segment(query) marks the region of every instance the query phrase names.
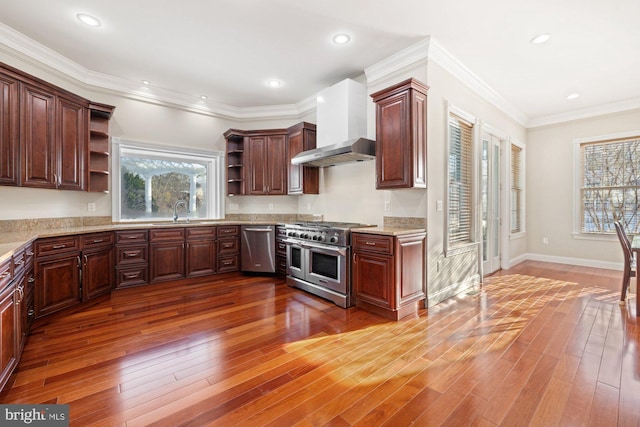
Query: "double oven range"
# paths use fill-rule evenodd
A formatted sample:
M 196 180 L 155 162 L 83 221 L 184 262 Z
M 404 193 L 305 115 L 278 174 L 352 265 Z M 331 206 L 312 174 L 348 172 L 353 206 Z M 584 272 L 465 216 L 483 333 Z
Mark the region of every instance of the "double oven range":
M 285 224 L 286 240 L 286 257 L 287 283 L 291 286 L 301 289 L 326 299 L 330 300 L 340 307 L 349 307 L 355 304 L 351 286 L 351 242 L 350 229 L 358 227 L 366 227 L 367 225 L 352 223 L 326 222 L 299 222 L 291 224 Z

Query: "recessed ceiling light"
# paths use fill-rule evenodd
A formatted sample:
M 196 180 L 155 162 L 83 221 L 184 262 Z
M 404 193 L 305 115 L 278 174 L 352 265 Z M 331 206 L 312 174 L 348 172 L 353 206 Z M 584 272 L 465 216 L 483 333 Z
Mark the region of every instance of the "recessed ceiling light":
M 340 44 L 340 45 L 348 43 L 350 41 L 350 37 L 348 34 L 344 33 L 342 33 L 335 35 L 333 38 L 333 42 L 336 44 Z
M 543 33 L 532 38 L 530 41 L 533 44 L 542 44 L 546 42 L 550 39 L 550 34 L 546 33 Z
M 282 82 L 279 82 L 281 81 L 274 79 L 272 79 L 267 81 L 267 85 L 270 87 L 275 88 L 282 86 Z
M 146 80 L 141 80 L 141 82 L 145 85 L 150 85 L 150 81 Z
M 205 100 L 209 98 L 205 95 L 201 95 L 200 98 L 203 100 Z
M 567 96 L 567 100 L 572 100 L 577 99 L 580 95 L 577 93 L 573 93 Z
M 94 27 L 99 27 L 101 26 L 101 22 L 96 18 L 90 15 L 80 13 L 76 15 L 77 19 L 81 22 L 89 26 Z

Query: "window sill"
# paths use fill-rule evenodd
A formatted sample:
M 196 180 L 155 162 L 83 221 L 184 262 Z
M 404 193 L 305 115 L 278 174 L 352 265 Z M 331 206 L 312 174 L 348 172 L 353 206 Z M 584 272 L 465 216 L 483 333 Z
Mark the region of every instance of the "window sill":
M 515 240 L 522 239 L 526 238 L 526 231 L 521 231 L 523 232 L 514 233 L 510 234 L 510 240 Z
M 613 242 L 618 240 L 617 235 L 613 234 L 605 233 L 588 233 L 572 232 L 572 238 L 578 240 L 602 241 Z

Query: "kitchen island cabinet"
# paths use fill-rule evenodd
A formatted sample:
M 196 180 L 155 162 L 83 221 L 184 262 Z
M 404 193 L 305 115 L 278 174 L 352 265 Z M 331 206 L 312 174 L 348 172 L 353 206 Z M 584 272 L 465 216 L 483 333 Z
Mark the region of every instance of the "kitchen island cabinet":
M 420 303 L 425 297 L 424 288 L 425 266 L 425 232 L 417 232 L 395 235 L 380 235 L 357 232 L 352 234 L 353 261 L 352 266 L 354 292 L 357 306 L 388 318 L 397 320 L 417 312 Z
M 428 86 L 414 79 L 410 79 L 371 95 L 376 105 L 376 189 L 411 188 L 427 188 L 427 98 Z

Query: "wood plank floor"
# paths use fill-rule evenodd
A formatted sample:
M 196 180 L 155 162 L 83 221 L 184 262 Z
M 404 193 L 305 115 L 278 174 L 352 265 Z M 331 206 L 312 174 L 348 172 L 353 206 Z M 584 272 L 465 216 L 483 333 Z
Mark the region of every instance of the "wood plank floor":
M 35 325 L 16 373 L 0 397 L 0 403 L 70 403 L 71 425 L 132 426 L 208 426 L 382 426 L 429 425 L 640 426 L 640 328 L 633 301 L 622 307 L 617 302 L 622 272 L 529 261 L 486 279 L 480 291 L 462 295 L 400 322 L 391 322 L 353 307 L 347 310 L 288 286 L 280 279 L 235 275 L 180 286 L 170 283 L 117 291 L 80 308 L 54 315 Z

